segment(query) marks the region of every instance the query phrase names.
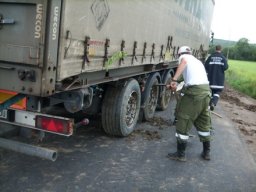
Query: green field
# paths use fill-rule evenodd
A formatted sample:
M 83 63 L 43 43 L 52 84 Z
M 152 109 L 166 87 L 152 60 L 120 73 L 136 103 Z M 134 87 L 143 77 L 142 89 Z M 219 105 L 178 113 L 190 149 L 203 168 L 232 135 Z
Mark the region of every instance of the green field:
M 255 99 L 256 99 L 256 62 L 241 61 L 233 60 L 228 60 L 229 68 L 226 72 L 226 79 L 227 83 L 237 90 L 246 94 L 250 96 Z

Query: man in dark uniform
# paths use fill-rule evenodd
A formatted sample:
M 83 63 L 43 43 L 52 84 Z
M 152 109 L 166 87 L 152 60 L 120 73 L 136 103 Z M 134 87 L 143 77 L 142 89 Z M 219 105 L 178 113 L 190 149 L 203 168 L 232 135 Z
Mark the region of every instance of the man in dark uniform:
M 228 69 L 228 65 L 227 60 L 221 52 L 221 47 L 222 46 L 218 45 L 216 47 L 216 52 L 209 56 L 206 61 L 205 63 L 205 67 L 212 92 L 212 97 L 210 103 L 210 109 L 213 110 L 214 110 L 214 108 L 217 104 L 220 94 L 224 88 L 225 73 L 224 72 Z
M 182 161 L 186 161 L 185 151 L 186 149 L 187 141 L 189 138 L 189 132 L 193 125 L 196 127 L 200 140 L 203 144 L 203 151 L 201 155 L 205 160 L 210 160 L 210 143 L 211 137 L 210 132 L 211 128 L 211 119 L 210 112 L 208 108 L 211 96 L 211 91 L 209 86 L 209 82 L 207 76 L 203 63 L 196 58 L 191 54 L 191 49 L 186 46 L 181 46 L 178 52 L 179 56 L 179 65 L 170 83 L 170 84 L 166 86 L 174 91 L 177 89 L 177 80 L 182 73 L 184 80 L 184 85 L 181 91 L 181 96 L 177 104 L 176 109 L 176 115 L 178 120 L 176 126 L 177 151 L 173 153 L 169 153 L 167 157 L 174 160 Z

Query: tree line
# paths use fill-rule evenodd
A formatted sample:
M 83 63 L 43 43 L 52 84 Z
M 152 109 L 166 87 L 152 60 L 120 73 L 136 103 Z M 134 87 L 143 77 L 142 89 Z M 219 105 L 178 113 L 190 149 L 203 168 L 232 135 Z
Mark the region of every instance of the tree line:
M 239 60 L 250 61 L 256 61 L 256 45 L 250 44 L 249 45 L 249 40 L 246 38 L 241 38 L 236 44 L 231 46 L 219 44 L 223 47 L 222 53 L 229 59 Z M 216 44 L 213 39 L 213 43 L 211 43 L 209 51 L 210 54 L 214 52 L 215 52 L 215 46 L 218 44 Z

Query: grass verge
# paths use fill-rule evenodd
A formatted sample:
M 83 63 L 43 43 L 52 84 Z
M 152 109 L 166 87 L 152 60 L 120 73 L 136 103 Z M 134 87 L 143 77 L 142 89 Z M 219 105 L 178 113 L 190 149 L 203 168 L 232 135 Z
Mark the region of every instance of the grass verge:
M 228 84 L 237 90 L 248 95 L 253 98 L 256 99 L 256 62 L 240 61 L 234 60 L 230 60 L 228 61 L 229 65 L 229 69 L 226 72 L 226 80 Z

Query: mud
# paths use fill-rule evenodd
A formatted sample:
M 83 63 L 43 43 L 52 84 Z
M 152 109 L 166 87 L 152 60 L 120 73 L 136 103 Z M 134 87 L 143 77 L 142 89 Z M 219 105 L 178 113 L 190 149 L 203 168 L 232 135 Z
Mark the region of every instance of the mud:
M 256 120 L 255 116 L 256 108 L 256 100 L 231 88 L 230 86 L 226 85 L 225 84 L 225 89 L 221 95 L 219 104 L 221 104 L 224 109 L 227 113 L 230 118 L 233 122 L 235 126 L 239 131 L 241 133 L 241 137 L 243 138 L 254 158 L 256 161 Z
M 162 138 L 161 134 L 157 131 L 153 131 L 141 129 L 139 129 L 135 130 L 131 135 L 129 135 L 127 139 L 129 140 L 134 139 L 136 138 L 134 137 L 140 136 L 144 139 L 149 140 L 147 141 L 154 140 L 160 140 Z
M 222 99 L 227 101 L 231 104 L 236 104 L 234 105 L 240 106 L 247 110 L 252 112 L 256 112 L 256 105 L 254 104 L 247 104 L 245 100 L 247 100 L 249 97 L 239 92 L 234 90 L 227 85 L 226 86 L 227 88 L 225 90 L 222 94 L 221 97 Z M 251 97 L 250 100 L 253 100 Z

